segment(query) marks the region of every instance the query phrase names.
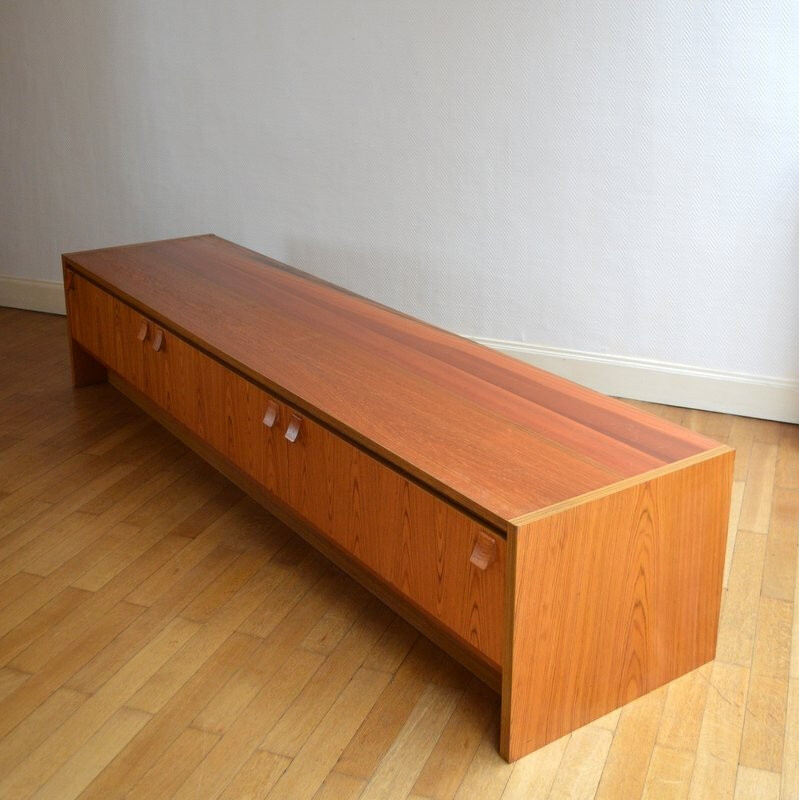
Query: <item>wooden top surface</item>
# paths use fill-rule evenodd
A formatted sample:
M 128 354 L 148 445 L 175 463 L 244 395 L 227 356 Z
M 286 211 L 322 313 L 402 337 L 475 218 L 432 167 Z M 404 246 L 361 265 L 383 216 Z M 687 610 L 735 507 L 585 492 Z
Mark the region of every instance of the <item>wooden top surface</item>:
M 713 440 L 477 344 L 371 302 L 215 236 L 208 235 L 66 254 L 65 263 L 271 390 L 497 525 L 720 446 Z

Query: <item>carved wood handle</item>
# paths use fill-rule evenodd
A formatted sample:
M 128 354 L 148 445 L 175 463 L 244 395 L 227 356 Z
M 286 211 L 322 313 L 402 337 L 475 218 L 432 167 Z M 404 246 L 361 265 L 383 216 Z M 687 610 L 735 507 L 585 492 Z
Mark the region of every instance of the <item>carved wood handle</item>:
M 277 420 L 278 412 L 278 405 L 274 401 L 270 401 L 262 421 L 265 426 L 272 428 Z
M 164 333 L 162 329 L 157 329 L 154 336 L 153 340 L 152 345 L 153 350 L 158 352 L 162 349 L 164 342 Z
M 65 290 L 68 292 L 74 289 L 74 276 L 71 271 L 67 270 L 64 277 L 64 282 Z
M 301 424 L 301 418 L 296 415 L 292 415 L 288 426 L 285 433 L 285 438 L 290 442 L 295 442 L 299 436 Z
M 497 558 L 497 546 L 494 537 L 481 532 L 477 536 L 470 559 L 470 561 L 473 565 L 482 570 L 486 570 Z
M 140 342 L 144 342 L 146 340 L 148 333 L 148 321 L 143 321 L 137 334 L 137 338 Z

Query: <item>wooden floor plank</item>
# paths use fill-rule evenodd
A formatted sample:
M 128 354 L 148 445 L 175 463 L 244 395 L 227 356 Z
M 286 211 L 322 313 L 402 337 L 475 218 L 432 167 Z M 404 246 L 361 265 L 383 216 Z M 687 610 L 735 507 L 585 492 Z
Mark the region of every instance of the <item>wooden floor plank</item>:
M 691 777 L 694 765 L 695 754 L 693 750 L 674 749 L 657 744 L 654 748 L 650 762 L 642 796 L 643 800 L 685 800 L 689 794 Z
M 13 663 L 21 668 L 37 673 L 42 671 L 55 659 L 63 659 L 63 654 L 72 649 L 73 644 L 84 637 L 86 631 L 107 615 L 120 604 L 136 612 L 134 616 L 143 612 L 145 608 L 122 601 L 130 585 L 139 576 L 148 574 L 154 567 L 186 544 L 186 540 L 177 540 L 172 537 L 166 537 L 158 540 L 127 568 L 122 570 L 115 580 L 94 593 L 63 620 L 53 627 L 47 637 L 41 637 L 15 658 Z M 98 653 L 84 649 L 85 660 L 80 663 L 82 667 Z
M 370 777 L 404 726 L 423 693 L 437 671 L 449 665 L 449 659 L 426 639 L 419 638 L 408 656 L 398 668 L 393 680 L 386 688 L 370 713 L 366 717 L 353 739 L 343 753 L 336 766 L 336 771 L 365 781 Z M 374 649 L 380 649 L 383 644 L 380 640 Z M 368 656 L 364 663 L 375 663 Z
M 454 710 L 460 693 L 454 689 L 430 683 L 417 702 L 407 720 L 367 784 L 361 796 L 362 800 L 408 795 Z
M 136 536 L 139 531 L 121 523 L 108 530 L 93 518 L 78 535 L 73 538 L 75 542 L 83 545 L 76 553 L 62 563 L 59 567 L 48 574 L 32 589 L 0 611 L 0 634 L 5 637 L 50 605 L 59 596 L 71 590 L 74 595 L 82 593 L 83 598 L 87 597 L 90 593 L 72 585 L 82 575 L 119 546 L 121 540 L 128 536 Z M 67 614 L 54 621 L 50 629 L 50 633 L 60 625 L 62 620 L 76 611 L 77 606 Z
M 786 724 L 784 738 L 783 758 L 781 780 L 781 790 L 780 794 L 781 800 L 796 800 L 799 794 L 800 778 L 798 772 L 798 678 L 792 678 L 789 683 L 787 695 Z
M 569 739 L 568 735 L 553 742 L 516 762 L 502 795 L 502 800 L 545 800 L 550 795 L 554 781 L 564 755 Z
M 750 677 L 745 719 L 738 761 L 741 766 L 780 773 L 782 767 L 785 730 L 786 697 L 789 685 L 788 676 L 781 679 L 754 673 Z
M 89 698 L 55 731 L 13 769 L 0 783 L 0 796 L 23 796 L 47 781 L 110 719 L 145 680 L 176 650 L 196 631 L 196 624 L 178 618 L 143 648 L 115 674 L 109 678 L 97 692 Z M 144 720 L 144 714 L 137 712 L 137 719 Z
M 736 780 L 740 745 L 745 712 L 745 705 L 748 677 L 748 671 L 745 667 L 717 662 L 712 669 L 704 717 L 697 749 L 689 796 L 691 800 L 703 800 L 714 796 L 729 797 L 733 796 Z
M 112 486 L 125 476 L 131 474 L 137 465 L 120 461 L 114 462 L 102 457 L 89 457 L 81 452 L 68 459 L 62 459 L 72 479 L 65 482 L 50 483 L 53 464 L 58 462 L 49 451 L 39 452 L 42 448 L 31 452 L 31 458 L 37 458 L 50 468 L 42 467 L 39 471 L 42 478 L 48 481 L 37 482 L 34 492 L 45 485 L 46 489 L 38 492 L 38 499 L 50 502 L 50 515 L 39 520 L 39 527 L 34 529 L 34 533 L 45 531 L 51 522 L 79 509 L 87 502 Z M 12 505 L 17 496 L 24 498 L 30 493 L 21 489 L 13 492 L 6 498 L 6 505 Z M 10 541 L 7 529 L 0 529 L 4 535 L 3 546 L 7 546 Z M 75 478 L 76 473 L 82 480 Z M 33 538 L 29 532 L 28 538 Z
M 275 784 L 281 777 L 291 762 L 288 758 L 270 753 L 266 751 L 255 751 L 236 775 L 221 796 L 221 800 L 264 800 L 269 794 Z M 336 788 L 337 794 L 333 795 L 337 800 L 347 800 L 346 790 L 339 784 Z
M 502 797 L 514 770 L 514 765 L 506 763 L 497 753 L 497 727 L 499 720 L 499 714 L 494 720 L 494 725 L 485 731 L 455 795 L 456 800 L 467 800 L 474 797 L 493 798 Z
M 601 777 L 613 737 L 611 732 L 597 726 L 589 725 L 575 731 L 571 734 L 554 780 L 549 797 L 558 800 L 563 798 L 594 797 Z
M 346 685 L 352 680 L 367 654 L 388 626 L 390 614 L 384 606 L 377 604 L 364 610 L 340 642 L 296 700 L 262 742 L 261 747 L 274 753 L 292 758 L 298 755 L 305 742 L 334 704 Z
M 121 798 L 146 774 L 189 725 L 192 719 L 208 701 L 209 696 L 230 671 L 234 671 L 244 663 L 249 663 L 259 647 L 257 640 L 240 634 L 232 634 L 214 652 L 214 658 L 207 658 L 194 674 L 142 730 L 98 776 L 83 793 L 81 797 L 102 799 Z
M 344 749 L 390 679 L 388 673 L 359 668 L 341 692 L 327 713 L 309 735 L 305 736 L 303 745 L 268 796 L 277 799 L 289 797 L 299 800 L 311 800 L 320 788 Z
M 45 604 L 6 634 L 0 638 L 0 664 L 7 664 L 41 637 L 49 634 L 52 629 L 56 625 L 88 599 L 91 593 L 68 586 L 60 592 L 49 602 Z M 32 604 L 34 608 L 38 607 L 40 601 L 36 600 Z
M 777 446 L 755 441 L 751 453 L 747 480 L 743 497 L 739 524 L 742 528 L 753 532 L 764 533 L 768 531 L 771 509 L 777 451 Z
M 263 556 L 266 562 L 260 571 L 199 630 L 196 636 L 144 685 L 129 702 L 136 707 L 154 713 L 161 709 L 171 698 L 233 633 L 242 619 L 247 617 L 253 608 L 287 579 L 287 571 L 268 558 L 272 550 L 265 550 Z M 212 708 L 217 702 L 217 694 L 221 694 L 227 684 L 216 687 L 216 693 L 207 703 Z M 264 664 L 254 665 L 263 671 Z M 226 713 L 229 717 L 232 709 L 226 708 Z
M 784 425 L 782 429 L 778 450 L 775 478 L 775 485 L 780 488 L 798 490 L 798 426 Z
M 0 702 L 15 692 L 26 683 L 31 676 L 27 673 L 8 667 L 4 667 L 0 669 Z
M 171 484 L 188 468 L 189 463 L 180 461 L 171 463 L 166 462 L 143 484 L 130 483 L 126 485 L 125 494 L 113 506 L 98 516 L 86 515 L 78 518 L 91 521 L 87 536 L 95 532 L 99 536 L 127 518 L 131 512 L 151 502 L 158 493 Z M 23 552 L 17 551 L 13 557 L 14 561 L 9 558 L 2 564 L 13 563 L 22 560 L 28 550 L 33 548 L 44 549 L 38 538 L 39 528 L 45 528 L 52 531 L 52 524 L 59 514 L 68 515 L 62 518 L 69 519 L 75 510 L 66 511 L 73 506 L 80 506 L 83 496 L 77 497 L 72 496 L 62 505 L 53 506 L 47 514 L 36 519 L 32 532 L 26 531 L 25 535 L 33 537 L 28 546 L 23 548 Z M 82 573 L 78 572 L 71 575 L 70 580 L 77 579 Z M 90 569 L 91 561 L 85 564 L 85 569 Z
M 696 750 L 701 728 L 708 690 L 711 668 L 711 664 L 707 664 L 672 682 L 666 687 L 667 691 L 656 741 L 663 747 L 674 750 Z
M 413 793 L 437 800 L 453 797 L 464 777 L 484 736 L 494 732 L 493 725 L 497 719 L 498 707 L 498 697 L 476 679 L 472 679 L 460 699 L 412 789 Z
M 44 501 L 36 500 L 24 500 L 14 508 L 9 508 L 10 503 L 6 504 L 5 500 L 12 500 L 23 493 L 6 494 L 0 501 L 0 545 L 2 549 L 2 557 L 6 558 L 11 549 L 6 546 L 5 540 L 8 535 L 22 528 L 33 519 L 44 516 L 46 512 L 52 508 L 52 504 Z
M 768 533 L 761 593 L 765 595 L 787 601 L 792 601 L 797 577 L 798 546 L 797 528 L 798 512 L 798 493 L 796 489 L 785 489 L 776 487 L 773 493 L 772 515 Z
M 219 796 L 256 750 L 265 733 L 273 726 L 300 693 L 324 660 L 322 656 L 297 648 L 272 676 L 245 711 L 222 737 L 203 762 L 190 775 L 173 797 L 177 800 L 193 800 L 197 797 L 214 798 Z
M 60 688 L 52 692 L 46 700 L 20 723 L 11 734 L 0 739 L 0 775 L 8 774 L 27 754 L 35 749 L 56 729 L 81 706 L 88 696 L 68 689 Z
M 620 797 L 636 797 L 642 794 L 648 771 L 652 751 L 656 740 L 667 691 L 666 687 L 662 687 L 628 704 L 622 711 L 611 745 L 596 794 L 598 800 L 614 800 Z
M 361 797 L 364 788 L 365 782 L 356 778 L 336 772 L 331 772 L 314 797 L 314 800 L 356 800 Z M 223 800 L 238 800 L 238 795 L 232 795 L 229 797 L 224 797 Z
M 727 589 L 729 585 L 729 577 L 731 564 L 736 541 L 743 497 L 745 486 L 745 481 L 735 481 L 732 486 L 731 503 L 730 509 L 723 577 L 723 588 Z
M 283 688 L 294 685 L 288 664 L 292 662 L 297 668 L 297 693 L 324 659 L 320 656 L 299 649 L 298 645 L 323 613 L 337 591 L 340 579 L 333 577 L 319 580 L 299 597 L 294 607 L 274 630 L 272 636 L 259 644 L 247 659 L 248 663 L 258 665 L 263 675 L 262 689 L 212 750 L 207 758 L 178 790 L 191 796 L 191 786 L 198 782 L 203 791 L 222 791 L 296 696 Z M 179 690 L 155 717 L 148 737 L 133 742 L 130 750 L 119 763 L 114 764 L 93 784 L 91 796 L 102 797 L 116 796 L 120 772 L 128 769 L 127 780 L 138 780 L 143 770 L 147 770 L 147 754 L 162 741 L 170 742 L 211 702 L 223 682 L 221 676 L 231 674 L 231 665 L 221 673 L 204 664 L 195 677 Z M 204 766 L 219 759 L 224 765 L 225 775 L 206 775 Z M 243 665 L 238 662 L 233 671 Z M 301 658 L 305 652 L 310 658 Z
M 10 578 L 6 581 L 0 584 L 0 611 L 11 603 L 16 601 L 34 587 L 42 580 L 41 576 L 30 573 L 20 572 Z
M 121 521 L 113 527 L 102 541 L 104 548 L 92 547 L 92 559 L 80 565 L 86 569 L 76 570 L 78 576 L 71 580 L 70 586 L 92 592 L 96 592 L 101 589 L 112 579 L 151 548 L 155 543 L 164 538 L 163 528 L 140 528 Z M 189 540 L 180 540 L 176 537 L 169 538 L 185 547 Z
M 735 417 L 726 443 L 736 450 L 733 477 L 733 481 L 743 481 L 747 479 L 748 475 L 750 456 L 753 445 L 753 430 L 747 427 L 746 418 L 740 417 Z
M 71 800 L 79 795 L 82 791 L 105 766 L 150 719 L 149 715 L 139 711 L 123 707 L 117 711 L 100 727 L 32 797 L 36 800 Z
M 591 723 L 593 726 L 602 728 L 613 733 L 616 731 L 623 708 L 619 708 L 599 718 Z
M 780 800 L 781 777 L 779 773 L 766 771 L 739 765 L 737 775 L 734 800 Z
M 737 536 L 737 542 L 731 566 L 730 588 L 724 593 L 718 638 L 716 660 L 726 663 L 748 666 L 751 661 L 756 628 L 766 546 L 766 536 L 744 530 L 740 530 Z
M 396 617 L 390 624 L 384 634 L 365 660 L 364 664 L 365 668 L 388 672 L 395 673 L 403 662 L 419 637 L 419 633 L 402 618 Z
M 219 736 L 192 728 L 187 728 L 180 734 L 127 794 L 128 800 L 152 800 L 152 798 L 167 798 L 173 795 L 196 767 L 200 764 L 219 740 Z
M 83 634 L 65 647 L 54 651 L 45 668 L 37 672 L 17 690 L 4 700 L 0 722 L 0 737 L 9 735 L 17 725 L 49 698 L 52 693 L 60 688 L 71 675 L 111 641 L 136 618 L 142 608 L 121 602 L 114 606 L 100 619 L 84 630 Z
M 786 679 L 789 675 L 791 657 L 793 618 L 793 603 L 762 596 L 759 603 L 758 622 L 751 668 L 754 673 L 779 678 Z

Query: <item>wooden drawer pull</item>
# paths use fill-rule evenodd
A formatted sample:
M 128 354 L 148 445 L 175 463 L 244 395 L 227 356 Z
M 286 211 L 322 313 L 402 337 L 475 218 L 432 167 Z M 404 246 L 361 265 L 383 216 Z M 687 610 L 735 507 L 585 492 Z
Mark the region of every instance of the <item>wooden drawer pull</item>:
M 144 342 L 148 335 L 148 325 L 147 321 L 143 321 L 137 334 L 137 338 L 140 342 Z
M 484 533 L 479 533 L 475 542 L 472 553 L 470 557 L 470 561 L 473 565 L 482 570 L 486 570 L 497 558 L 497 547 L 495 539 L 491 536 Z
M 152 347 L 154 351 L 160 351 L 164 343 L 164 333 L 162 329 L 157 329 L 153 338 Z
M 70 291 L 74 289 L 74 275 L 70 270 L 65 272 L 64 282 L 65 290 Z
M 278 405 L 274 401 L 270 401 L 263 419 L 263 424 L 269 428 L 273 427 L 277 419 L 278 413 Z
M 285 438 L 290 442 L 295 442 L 299 436 L 301 423 L 301 418 L 296 415 L 292 415 L 288 426 L 285 433 Z

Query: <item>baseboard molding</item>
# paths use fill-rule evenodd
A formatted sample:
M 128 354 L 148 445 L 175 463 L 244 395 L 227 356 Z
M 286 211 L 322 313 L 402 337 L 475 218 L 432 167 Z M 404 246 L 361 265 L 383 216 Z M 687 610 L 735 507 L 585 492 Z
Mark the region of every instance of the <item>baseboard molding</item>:
M 546 370 L 613 396 L 793 423 L 798 423 L 798 382 L 784 379 L 705 369 L 654 360 L 593 353 L 496 339 L 471 337 L 476 341 Z
M 798 422 L 798 381 L 698 368 L 654 360 L 579 351 L 490 338 L 471 337 L 476 341 L 539 367 L 610 395 L 679 406 L 794 423 Z M 22 279 L 0 275 L 0 305 L 48 313 L 65 314 L 64 292 L 62 282 Z
M 58 281 L 44 281 L 0 276 L 0 306 L 10 307 L 49 313 L 66 314 L 65 305 L 63 283 Z

